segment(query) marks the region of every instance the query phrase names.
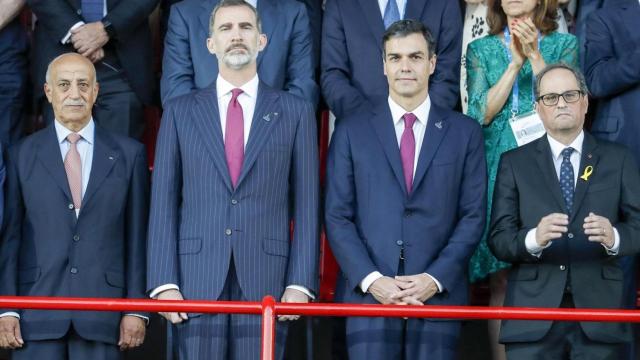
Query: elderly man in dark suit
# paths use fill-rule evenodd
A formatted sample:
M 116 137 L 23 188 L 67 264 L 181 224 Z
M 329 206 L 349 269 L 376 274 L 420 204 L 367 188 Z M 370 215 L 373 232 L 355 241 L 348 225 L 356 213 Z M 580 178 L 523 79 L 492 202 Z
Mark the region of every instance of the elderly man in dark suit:
M 257 53 L 264 48 L 267 39 L 259 32 L 257 11 L 243 0 L 224 0 L 213 10 L 208 48 L 218 59 L 219 75 L 210 86 L 176 98 L 166 104 L 156 150 L 148 249 L 148 288 L 151 296 L 160 299 L 196 299 L 257 301 L 269 294 L 285 302 L 306 302 L 313 298 L 317 287 L 319 179 L 316 128 L 313 106 L 305 100 L 262 83 L 257 72 Z M 173 333 L 181 359 L 257 359 L 260 351 L 260 319 L 256 316 L 164 313 L 163 316 L 175 324 Z M 284 327 L 278 326 L 277 357 L 283 355 Z M 293 239 L 290 234 L 290 223 L 294 220 Z
M 148 210 L 148 172 L 144 147 L 134 140 L 107 132 L 95 124 L 91 110 L 98 94 L 94 68 L 90 61 L 78 54 L 72 53 L 56 57 L 48 68 L 45 92 L 54 109 L 55 123 L 28 137 L 10 149 L 7 164 L 7 187 L 0 253 L 0 295 L 35 296 L 134 298 L 144 297 L 145 279 L 145 241 Z M 0 347 L 14 349 L 13 359 L 49 359 L 53 360 L 120 359 L 122 350 L 139 346 L 144 339 L 146 317 L 142 314 L 125 314 L 110 312 L 85 312 L 24 310 L 15 312 L 9 311 L 0 314 Z
M 148 104 L 152 102 L 154 83 L 151 62 L 152 57 L 150 32 L 147 18 L 156 6 L 158 0 L 28 0 L 28 4 L 37 18 L 34 34 L 33 45 L 32 77 L 36 84 L 44 83 L 46 65 L 54 58 L 63 53 L 74 51 L 86 57 L 95 64 L 98 82 L 102 88 L 93 111 L 100 126 L 108 130 L 140 139 L 144 130 L 143 113 L 143 104 Z M 51 109 L 44 101 L 44 95 L 40 87 L 36 87 L 35 94 L 38 101 L 43 104 L 43 117 L 48 125 L 54 119 Z
M 514 264 L 509 275 L 505 302 L 506 306 L 586 308 L 623 308 L 623 273 L 619 257 L 637 253 L 640 248 L 640 175 L 633 154 L 620 145 L 597 139 L 583 130 L 584 118 L 588 107 L 587 86 L 578 70 L 559 64 L 548 66 L 537 75 L 536 108 L 548 133 L 542 138 L 504 154 L 501 161 L 496 182 L 489 245 L 497 258 Z M 503 321 L 499 340 L 506 345 L 507 357 L 511 359 L 620 359 L 621 344 L 632 339 L 630 324 L 612 323 L 541 321 Z

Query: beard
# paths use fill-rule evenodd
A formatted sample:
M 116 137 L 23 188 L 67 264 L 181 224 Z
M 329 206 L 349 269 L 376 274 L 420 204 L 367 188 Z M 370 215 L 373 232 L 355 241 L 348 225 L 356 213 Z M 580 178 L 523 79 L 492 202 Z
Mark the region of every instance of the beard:
M 247 48 L 243 46 L 242 47 L 238 47 L 227 50 L 224 55 L 222 60 L 228 67 L 232 69 L 237 70 L 241 69 L 250 63 L 255 59 L 256 55 Z M 242 49 L 243 51 L 239 51 Z

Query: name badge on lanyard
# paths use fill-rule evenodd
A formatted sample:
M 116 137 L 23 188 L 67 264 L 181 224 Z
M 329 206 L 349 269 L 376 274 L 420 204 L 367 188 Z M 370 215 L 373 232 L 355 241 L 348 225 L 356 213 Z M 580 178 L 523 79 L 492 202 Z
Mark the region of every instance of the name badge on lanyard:
M 537 112 L 533 111 L 522 114 L 518 114 L 519 102 L 519 89 L 518 80 L 516 76 L 516 80 L 512 88 L 512 98 L 511 115 L 509 121 L 510 127 L 519 147 L 539 138 L 546 133 L 542 122 Z M 512 56 L 510 51 L 511 37 L 510 33 L 507 27 L 504 28 L 505 50 L 509 62 L 512 62 Z M 539 32 L 538 35 L 538 49 L 540 49 L 541 36 Z M 532 92 L 532 103 L 536 102 Z M 535 87 L 533 83 L 534 79 L 532 73 L 532 88 Z

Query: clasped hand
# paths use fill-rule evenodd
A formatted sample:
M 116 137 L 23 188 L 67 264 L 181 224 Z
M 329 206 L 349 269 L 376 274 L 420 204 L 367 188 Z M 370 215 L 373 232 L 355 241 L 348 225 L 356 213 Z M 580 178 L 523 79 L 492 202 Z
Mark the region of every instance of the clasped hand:
M 413 275 L 403 276 L 397 276 L 393 278 L 385 276 L 374 281 L 369 287 L 368 292 L 372 294 L 376 300 L 382 304 L 411 305 L 421 305 L 437 293 L 438 289 L 433 279 L 425 273 Z

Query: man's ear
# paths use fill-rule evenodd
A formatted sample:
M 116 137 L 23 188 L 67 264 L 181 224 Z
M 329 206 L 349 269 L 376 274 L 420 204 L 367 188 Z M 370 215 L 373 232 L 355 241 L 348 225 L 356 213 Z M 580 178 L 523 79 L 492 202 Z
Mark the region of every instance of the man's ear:
M 209 52 L 214 55 L 216 54 L 216 49 L 215 42 L 212 37 L 208 37 L 206 40 L 206 46 Z
M 52 88 L 47 84 L 49 83 L 45 83 L 44 86 L 44 91 L 46 96 L 49 103 L 52 103 Z

